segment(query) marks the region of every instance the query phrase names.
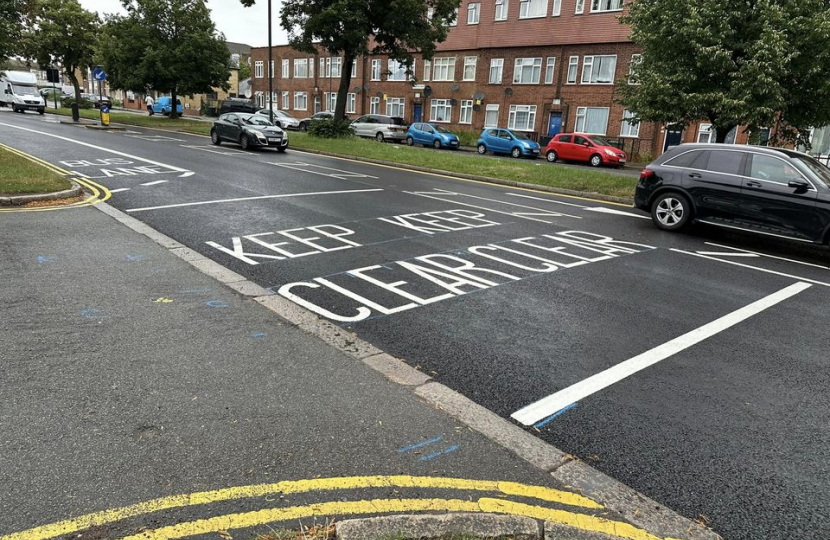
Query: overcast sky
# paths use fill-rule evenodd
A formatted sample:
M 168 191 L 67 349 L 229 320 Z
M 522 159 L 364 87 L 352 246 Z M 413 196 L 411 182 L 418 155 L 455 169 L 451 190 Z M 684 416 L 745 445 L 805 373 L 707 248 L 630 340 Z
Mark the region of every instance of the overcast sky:
M 225 34 L 227 41 L 243 43 L 253 46 L 267 46 L 267 0 L 258 0 L 254 7 L 244 8 L 238 0 L 208 0 L 207 4 L 212 12 L 212 17 L 219 31 Z M 124 13 L 120 0 L 80 0 L 81 5 L 88 10 L 97 11 L 100 15 L 117 12 Z M 281 0 L 273 0 L 273 41 L 274 45 L 287 43 L 286 34 L 279 25 L 279 8 L 281 4 Z

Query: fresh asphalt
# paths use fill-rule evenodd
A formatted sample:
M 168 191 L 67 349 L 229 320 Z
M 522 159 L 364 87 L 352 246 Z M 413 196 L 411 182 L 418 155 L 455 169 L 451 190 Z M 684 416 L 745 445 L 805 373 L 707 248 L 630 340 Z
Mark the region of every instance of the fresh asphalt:
M 357 303 L 328 288 L 307 286 L 316 277 L 344 288 L 391 310 L 411 302 L 347 271 L 380 265 L 363 273 L 385 282 L 408 281 L 402 288 L 421 298 L 436 298 L 447 291 L 404 269 L 399 260 L 429 267 L 414 257 L 444 253 L 501 273 L 475 273 L 495 286 L 462 285 L 444 300 L 386 315 L 374 307 L 364 320 L 339 324 L 504 417 L 554 393 L 800 282 L 811 287 L 580 401 L 576 405 L 527 429 L 554 445 L 688 517 L 702 520 L 727 538 L 824 538 L 830 535 L 830 466 L 825 458 L 830 452 L 826 321 L 830 312 L 830 256 L 825 249 L 702 226 L 681 235 L 660 232 L 636 210 L 589 200 L 559 197 L 301 153 L 243 152 L 230 144 L 212 148 L 207 138 L 133 128 L 126 132 L 99 132 L 55 123 L 54 117 L 1 114 L 0 141 L 89 177 L 115 191 L 110 204 L 221 264 L 276 292 L 290 283 L 306 283 L 287 291 L 343 317 L 355 316 Z M 543 274 L 473 256 L 466 248 L 489 245 L 520 247 L 520 253 L 551 254 L 513 240 L 552 247 L 540 234 L 565 236 L 582 238 L 612 237 L 622 249 L 611 258 Z M 334 224 L 355 234 L 318 241 L 334 251 L 315 250 L 277 231 L 303 238 L 321 235 L 304 227 Z M 378 218 L 447 211 L 467 213 L 420 215 L 420 231 Z M 268 256 L 243 261 L 215 247 L 232 248 L 235 237 L 245 252 Z M 437 222 L 460 229 L 449 217 L 483 226 L 436 233 Z M 282 242 L 279 247 L 297 258 L 261 245 Z M 589 253 L 576 247 L 567 250 L 587 258 Z M 532 266 L 519 254 L 512 262 Z

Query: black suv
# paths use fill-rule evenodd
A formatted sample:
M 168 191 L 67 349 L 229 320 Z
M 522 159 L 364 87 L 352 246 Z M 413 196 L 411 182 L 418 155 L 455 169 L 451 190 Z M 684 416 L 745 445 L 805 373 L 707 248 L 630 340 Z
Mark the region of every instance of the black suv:
M 650 213 L 657 227 L 671 231 L 679 230 L 692 221 L 808 242 L 825 243 L 830 242 L 830 170 L 808 155 L 787 149 L 723 144 L 684 144 L 669 150 L 641 173 L 635 196 L 635 206 Z
M 223 101 L 218 114 L 223 114 L 231 112 L 256 113 L 259 109 L 252 101 L 248 100 L 232 98 L 228 98 Z

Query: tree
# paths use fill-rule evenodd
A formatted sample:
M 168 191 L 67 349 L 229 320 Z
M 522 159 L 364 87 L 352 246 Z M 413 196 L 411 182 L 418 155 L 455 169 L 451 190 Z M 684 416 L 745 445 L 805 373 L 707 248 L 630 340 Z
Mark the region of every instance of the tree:
M 179 96 L 210 92 L 213 87 L 229 88 L 230 66 L 230 54 L 223 35 L 217 32 L 204 0 L 122 0 L 128 16 L 110 16 L 105 26 L 99 49 L 99 57 L 114 88 L 143 92 L 151 88 L 169 92 L 173 105 Z M 171 118 L 177 118 L 176 106 L 171 106 Z
M 28 18 L 32 13 L 34 2 L 33 0 L 0 0 L 0 64 L 9 57 L 17 54 L 21 54 L 20 46 L 25 27 L 28 22 Z
M 245 61 L 240 61 L 238 79 L 240 81 L 251 78 L 251 69 L 249 64 Z
M 455 20 L 460 0 L 318 0 L 283 0 L 281 15 L 281 25 L 289 34 L 289 44 L 296 50 L 313 54 L 317 53 L 319 48 L 333 55 L 342 55 L 343 59 L 335 115 L 338 120 L 344 118 L 352 67 L 358 56 L 369 54 L 383 54 L 406 65 L 410 74 L 415 54 L 419 53 L 425 58 L 431 58 L 438 43 L 443 42 L 447 36 L 449 23 Z M 240 0 L 245 5 L 252 6 L 256 0 Z
M 716 130 L 716 141 L 722 143 L 735 126 L 746 126 L 751 131 L 779 124 L 778 137 L 793 142 L 805 142 L 810 127 L 830 124 L 830 17 L 826 0 L 696 0 L 692 3 L 673 0 L 636 0 L 621 21 L 631 27 L 631 39 L 643 48 L 642 62 L 636 65 L 635 84 L 619 81 L 620 101 L 641 120 L 687 125 L 701 119 L 707 119 Z
M 69 78 L 74 88 L 76 103 L 80 102 L 81 96 L 80 82 L 77 73 L 91 66 L 100 22 L 98 15 L 82 8 L 78 0 L 51 0 L 37 3 L 32 13 L 32 21 L 22 37 L 22 48 L 24 56 L 35 59 L 42 68 L 60 65 L 64 75 Z

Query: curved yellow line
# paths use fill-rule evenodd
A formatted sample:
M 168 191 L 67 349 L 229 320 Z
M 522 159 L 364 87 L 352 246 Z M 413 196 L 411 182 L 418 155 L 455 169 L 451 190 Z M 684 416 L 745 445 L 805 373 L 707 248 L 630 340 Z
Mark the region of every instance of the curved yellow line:
M 277 493 L 286 494 L 382 487 L 450 489 L 472 491 L 485 491 L 561 503 L 566 505 L 597 509 L 603 506 L 582 495 L 540 486 L 525 485 L 517 483 L 435 477 L 396 475 L 328 478 L 279 482 L 275 483 L 233 487 L 216 490 L 169 496 L 118 508 L 106 510 L 1 536 L 0 540 L 44 540 L 132 517 L 170 509 L 215 503 L 221 501 L 265 496 Z

